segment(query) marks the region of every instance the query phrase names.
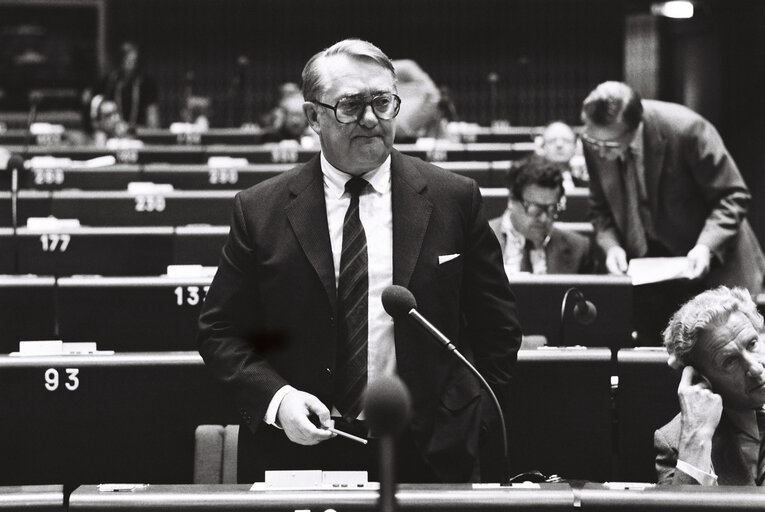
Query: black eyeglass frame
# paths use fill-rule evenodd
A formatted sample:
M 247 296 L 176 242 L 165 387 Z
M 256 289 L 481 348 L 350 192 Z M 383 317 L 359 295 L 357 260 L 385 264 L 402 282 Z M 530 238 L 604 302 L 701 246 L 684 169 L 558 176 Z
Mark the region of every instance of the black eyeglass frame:
M 366 106 L 371 106 L 373 112 L 378 119 L 383 120 L 389 120 L 395 118 L 400 111 L 401 99 L 397 94 L 391 93 L 384 93 L 380 94 L 377 94 L 368 99 L 368 101 L 364 101 L 354 119 L 344 121 L 339 118 L 337 109 L 341 102 L 351 98 L 347 97 L 339 99 L 334 106 L 315 100 L 309 100 L 313 103 L 333 111 L 337 121 L 342 124 L 350 124 L 358 121 L 366 110 Z M 389 117 L 382 117 L 376 109 L 373 102 L 378 98 L 386 96 L 390 96 L 395 103 L 395 107 L 393 115 Z
M 591 137 L 585 133 L 581 133 L 580 137 L 583 143 L 590 146 L 598 149 L 613 150 L 624 148 L 629 146 L 634 138 L 635 134 L 635 130 L 630 132 L 630 137 L 626 140 L 601 140 Z

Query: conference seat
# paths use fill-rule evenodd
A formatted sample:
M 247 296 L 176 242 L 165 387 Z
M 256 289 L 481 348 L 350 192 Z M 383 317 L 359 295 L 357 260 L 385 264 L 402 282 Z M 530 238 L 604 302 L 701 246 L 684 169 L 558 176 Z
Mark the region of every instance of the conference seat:
M 519 350 L 518 361 L 507 399 L 507 424 L 509 435 L 509 458 L 511 475 L 536 469 L 547 475 L 556 474 L 566 479 L 580 479 L 598 481 L 608 481 L 612 475 L 611 352 L 603 348 L 543 348 L 534 350 Z
M 656 475 L 654 465 L 655 456 L 653 446 L 653 437 L 655 431 L 673 418 L 679 411 L 677 392 L 680 374 L 667 365 L 668 354 L 663 347 L 642 348 L 620 350 L 617 355 L 619 383 L 616 399 L 616 411 L 618 426 L 617 449 L 618 470 L 616 479 L 624 481 L 656 482 Z
M 232 424 L 230 425 L 199 425 L 195 431 L 193 484 L 228 484 L 237 483 L 237 453 L 239 429 L 239 425 Z

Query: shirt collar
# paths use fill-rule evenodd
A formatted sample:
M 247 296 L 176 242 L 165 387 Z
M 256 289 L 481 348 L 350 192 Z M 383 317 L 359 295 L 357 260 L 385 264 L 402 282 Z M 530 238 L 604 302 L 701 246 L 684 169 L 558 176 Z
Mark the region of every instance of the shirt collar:
M 508 206 L 503 214 L 501 221 L 501 227 L 502 231 L 508 238 L 516 241 L 519 246 L 524 246 L 526 241 L 524 235 L 517 231 L 513 225 L 510 216 L 510 206 Z M 542 248 L 546 248 L 550 240 L 550 233 L 545 238 L 542 244 Z
M 331 196 L 340 198 L 345 191 L 345 185 L 353 176 L 340 170 L 335 167 L 327 160 L 322 152 L 320 155 L 320 161 L 325 187 Z M 391 156 L 389 155 L 379 167 L 368 172 L 360 176 L 370 183 L 375 192 L 379 194 L 384 194 L 390 191 L 391 184 L 390 179 L 390 174 Z
M 746 409 L 742 410 L 725 408 L 725 412 L 737 430 L 741 431 L 755 439 L 760 440 L 760 435 L 756 415 L 757 409 Z

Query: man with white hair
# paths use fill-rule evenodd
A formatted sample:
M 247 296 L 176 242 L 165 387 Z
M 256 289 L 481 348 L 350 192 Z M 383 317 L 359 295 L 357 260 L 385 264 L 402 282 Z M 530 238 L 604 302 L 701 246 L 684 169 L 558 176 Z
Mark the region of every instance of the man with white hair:
M 765 370 L 765 343 L 759 337 L 764 323 L 749 293 L 741 288 L 720 287 L 702 293 L 681 307 L 673 316 L 664 333 L 664 342 L 674 366 L 684 367 L 678 391 L 681 412 L 670 422 L 655 433 L 657 481 L 661 484 L 742 485 L 761 485 L 765 479 Z

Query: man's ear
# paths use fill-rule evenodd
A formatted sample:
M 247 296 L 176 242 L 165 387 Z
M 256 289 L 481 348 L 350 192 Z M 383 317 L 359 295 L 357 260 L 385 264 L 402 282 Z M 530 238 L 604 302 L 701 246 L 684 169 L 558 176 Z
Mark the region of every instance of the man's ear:
M 320 134 L 320 128 L 318 120 L 318 110 L 317 105 L 311 102 L 303 102 L 303 110 L 308 122 L 310 127 L 318 134 Z

